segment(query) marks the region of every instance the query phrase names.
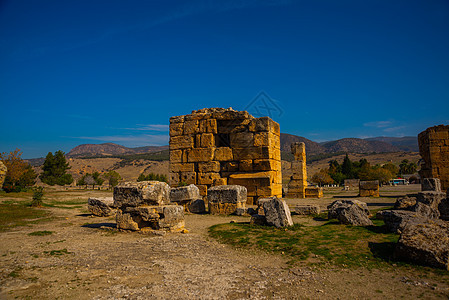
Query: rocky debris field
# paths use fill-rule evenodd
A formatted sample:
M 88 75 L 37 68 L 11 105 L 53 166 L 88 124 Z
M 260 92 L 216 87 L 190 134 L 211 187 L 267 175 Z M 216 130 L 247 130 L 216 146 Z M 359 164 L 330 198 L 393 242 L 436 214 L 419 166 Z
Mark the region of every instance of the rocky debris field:
M 315 266 L 306 263 L 288 264 L 288 258 L 283 255 L 239 248 L 221 244 L 208 235 L 208 228 L 213 225 L 232 222 L 249 222 L 251 217 L 186 214 L 185 221 L 188 233 L 169 233 L 162 235 L 148 235 L 135 232 L 120 232 L 115 229 L 115 219 L 111 217 L 94 217 L 87 211 L 87 199 L 92 196 L 99 197 L 110 197 L 112 193 L 96 191 L 84 191 L 58 192 L 47 193 L 47 202 L 54 205 L 44 208 L 51 216 L 50 220 L 5 229 L 0 232 L 0 299 L 222 299 L 371 299 L 375 298 L 396 299 L 413 299 L 421 297 L 427 299 L 447 298 L 449 294 L 449 277 L 446 271 L 437 272 L 429 268 L 411 266 L 396 268 L 394 263 L 386 269 L 367 268 L 326 265 Z M 404 195 L 403 188 L 381 190 L 381 198 L 374 199 L 371 203 L 365 197 L 362 201 L 367 202 L 370 209 L 381 207 L 393 206 L 397 195 Z M 350 198 L 354 191 L 344 192 L 335 190 L 326 192 L 323 199 L 288 200 L 288 204 L 293 208 L 295 204 L 318 204 L 323 210 L 341 193 Z M 293 222 L 315 227 L 317 222 L 310 217 L 294 215 Z M 0 194 L 0 203 L 19 202 L 23 200 L 6 194 Z M 77 198 L 84 205 L 72 205 Z

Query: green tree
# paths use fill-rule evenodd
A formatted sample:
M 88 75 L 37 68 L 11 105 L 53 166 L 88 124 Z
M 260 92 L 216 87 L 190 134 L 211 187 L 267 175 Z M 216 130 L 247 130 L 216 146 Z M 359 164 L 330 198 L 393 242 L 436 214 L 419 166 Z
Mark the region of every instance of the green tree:
M 412 162 L 410 162 L 406 159 L 402 160 L 399 166 L 399 173 L 402 174 L 411 174 L 415 173 L 418 167 L 416 163 Z
M 113 187 L 117 185 L 122 178 L 118 172 L 112 170 L 103 175 L 105 177 L 107 181 L 108 179 L 109 186 Z
M 354 174 L 353 165 L 351 161 L 348 156 L 348 154 L 347 153 L 343 161 L 341 169 L 342 169 L 342 174 L 345 175 L 346 178 L 354 178 Z
M 45 183 L 51 185 L 62 185 L 71 184 L 73 181 L 72 175 L 65 172 L 70 168 L 69 163 L 67 162 L 63 152 L 61 150 L 57 150 L 54 155 L 50 151 L 47 155 L 43 165 L 43 172 L 40 176 L 40 179 Z
M 155 181 L 168 182 L 167 176 L 160 174 L 149 173 L 148 175 L 143 175 L 145 174 L 141 173 L 138 178 L 137 181 Z
M 0 154 L 0 159 L 4 164 L 7 168 L 7 172 L 5 178 L 3 189 L 7 192 L 19 192 L 24 189 L 35 184 L 35 180 L 37 175 L 29 163 L 25 162 L 21 157 L 22 153 L 18 148 L 15 151 L 8 153 L 5 152 Z
M 334 181 L 330 175 L 329 176 L 328 170 L 324 169 L 322 169 L 316 173 L 312 176 L 311 181 L 318 184 L 319 186 L 333 184 L 334 182 Z

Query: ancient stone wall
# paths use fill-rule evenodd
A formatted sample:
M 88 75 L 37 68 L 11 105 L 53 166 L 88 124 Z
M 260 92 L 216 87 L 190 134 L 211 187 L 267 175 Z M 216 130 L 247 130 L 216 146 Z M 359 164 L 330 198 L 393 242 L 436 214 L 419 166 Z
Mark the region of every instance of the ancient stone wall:
M 418 135 L 420 154 L 424 162 L 421 166 L 419 173 L 422 179 L 427 178 L 439 178 L 441 183 L 441 189 L 445 190 L 449 188 L 449 125 L 440 125 L 438 126 L 430 127 Z
M 208 187 L 229 184 L 246 186 L 248 194 L 248 203 L 251 204 L 260 197 L 282 196 L 282 185 L 280 147 L 280 131 L 279 124 L 267 117 L 255 118 L 245 111 L 236 111 L 232 109 L 214 108 L 206 108 L 195 111 L 188 115 L 174 117 L 170 118 L 170 185 L 175 187 L 182 183 L 197 185 L 202 196 L 206 196 Z

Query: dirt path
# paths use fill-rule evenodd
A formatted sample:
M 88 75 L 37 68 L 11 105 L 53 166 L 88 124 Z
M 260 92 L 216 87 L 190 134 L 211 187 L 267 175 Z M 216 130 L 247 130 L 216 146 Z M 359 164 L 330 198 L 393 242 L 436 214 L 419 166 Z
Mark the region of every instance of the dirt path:
M 395 299 L 399 298 L 410 299 L 421 297 L 429 299 L 449 296 L 449 284 L 433 277 L 427 278 L 421 274 L 396 270 L 349 269 L 330 266 L 317 269 L 299 265 L 291 267 L 286 264 L 287 259 L 282 256 L 233 248 L 219 243 L 207 236 L 207 228 L 214 224 L 236 221 L 247 221 L 249 217 L 197 215 L 186 215 L 186 222 L 189 234 L 168 234 L 164 236 L 150 236 L 137 233 L 116 232 L 108 229 L 115 224 L 112 218 L 89 217 L 84 208 L 71 209 L 51 208 L 52 213 L 58 218 L 51 222 L 36 224 L 29 227 L 17 227 L 10 231 L 0 233 L 0 284 L 1 290 L 0 299 L 208 299 L 305 299 L 309 298 L 330 299 L 369 299 L 378 298 Z M 46 236 L 28 236 L 29 233 L 44 230 L 55 232 Z M 311 219 L 294 218 L 295 222 L 306 223 Z

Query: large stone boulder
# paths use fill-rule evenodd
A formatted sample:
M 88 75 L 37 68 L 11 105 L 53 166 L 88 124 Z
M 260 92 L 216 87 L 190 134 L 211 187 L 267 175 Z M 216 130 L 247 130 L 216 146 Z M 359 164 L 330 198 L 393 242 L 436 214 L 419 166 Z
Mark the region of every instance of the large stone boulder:
M 117 207 L 135 207 L 143 205 L 161 205 L 170 204 L 169 195 L 170 188 L 168 184 L 164 182 L 154 181 L 143 181 L 139 182 L 128 182 L 120 183 L 118 186 L 114 187 L 113 198 L 114 196 L 114 205 Z
M 416 196 L 408 195 L 406 196 L 397 198 L 396 203 L 395 201 L 394 209 L 400 209 L 411 210 L 416 204 Z
M 413 211 L 403 210 L 385 210 L 379 211 L 376 215 L 376 219 L 382 219 L 384 222 L 387 229 L 391 232 L 397 233 L 401 233 L 409 221 L 418 219 L 423 220 L 424 218 L 419 214 Z
M 175 231 L 183 228 L 185 224 L 184 221 L 184 209 L 182 206 L 174 205 L 167 205 L 163 206 L 152 206 L 130 207 L 126 207 L 117 211 L 116 220 L 118 229 L 132 230 L 136 231 L 145 229 L 156 230 Z
M 436 178 L 424 178 L 421 187 L 423 192 L 424 191 L 430 191 L 441 192 L 441 184 L 440 179 Z
M 292 226 L 293 224 L 289 207 L 285 201 L 276 197 L 272 197 L 270 198 L 266 198 L 258 202 L 263 206 L 265 218 L 267 224 L 279 228 L 281 227 Z
M 419 192 L 416 199 L 416 204 L 412 210 L 425 217 L 432 219 L 438 219 L 440 216 L 439 207 L 442 200 L 446 198 L 446 194 L 441 192 L 429 191 Z
M 373 225 L 372 221 L 369 218 L 370 213 L 366 203 L 356 200 L 335 200 L 332 204 L 328 206 L 328 219 L 338 219 L 340 223 L 353 225 L 358 226 L 368 226 Z
M 116 210 L 114 205 L 114 201 L 112 197 L 98 198 L 92 198 L 92 197 L 88 199 L 88 210 L 94 215 L 102 217 L 113 216 L 116 212 Z
M 231 214 L 236 213 L 237 208 L 244 208 L 247 198 L 247 191 L 246 187 L 238 185 L 224 185 L 222 186 L 216 186 L 209 188 L 207 196 L 208 200 L 209 210 L 211 214 Z
M 395 255 L 397 258 L 433 267 L 449 270 L 449 225 L 446 221 L 426 219 L 428 220 L 417 220 L 408 222 L 401 235 L 395 250 Z
M 7 168 L 1 160 L 0 162 L 0 189 L 2 189 L 4 181 L 5 181 L 7 170 Z

